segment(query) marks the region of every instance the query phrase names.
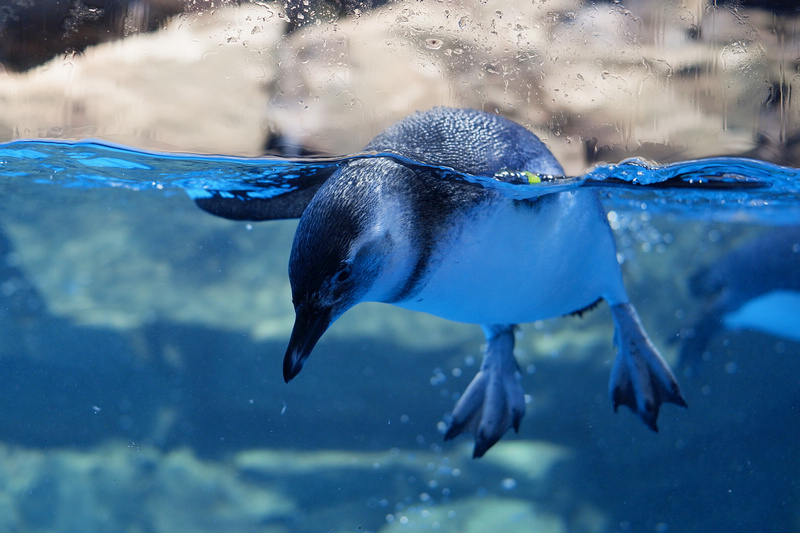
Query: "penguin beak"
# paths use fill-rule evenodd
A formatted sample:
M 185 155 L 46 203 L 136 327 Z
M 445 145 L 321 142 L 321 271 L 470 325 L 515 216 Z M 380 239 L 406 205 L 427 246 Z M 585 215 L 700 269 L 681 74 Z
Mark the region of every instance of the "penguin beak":
M 296 316 L 288 347 L 284 358 L 283 371 L 284 380 L 288 383 L 292 379 L 300 372 L 314 347 L 331 323 L 331 310 L 327 309 L 319 311 L 310 310 L 306 305 L 301 304 L 296 307 Z

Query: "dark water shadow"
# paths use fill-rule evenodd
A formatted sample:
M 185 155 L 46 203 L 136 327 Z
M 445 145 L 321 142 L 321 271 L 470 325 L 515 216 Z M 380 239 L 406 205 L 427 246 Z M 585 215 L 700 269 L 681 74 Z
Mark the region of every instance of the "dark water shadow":
M 186 445 L 209 457 L 249 448 L 268 447 L 303 450 L 332 448 L 383 450 L 393 447 L 419 447 L 415 434 L 408 434 L 404 414 L 414 413 L 414 424 L 426 425 L 432 434 L 450 402 L 429 385 L 431 368 L 408 363 L 422 356 L 392 356 L 398 348 L 385 342 L 324 340 L 304 373 L 287 386 L 280 373 L 284 342 L 254 342 L 245 335 L 211 328 L 162 323 L 127 332 L 73 325 L 63 320 L 47 318 L 26 325 L 23 332 L 13 331 L 14 342 L 5 343 L 0 354 L 0 440 L 30 447 L 90 447 L 108 439 L 123 439 L 167 449 Z M 442 361 L 447 357 L 423 354 Z
M 536 412 L 524 422 L 534 437 L 563 444 L 574 452 L 571 460 L 558 464 L 551 474 L 553 493 L 562 495 L 548 502 L 561 516 L 580 516 L 580 502 L 591 502 L 610 516 L 610 531 L 798 531 L 800 511 L 796 503 L 800 494 L 800 450 L 797 445 L 800 428 L 800 345 L 778 340 L 767 335 L 732 334 L 733 343 L 715 342 L 712 351 L 717 355 L 696 376 L 680 378 L 689 406 L 688 411 L 669 405 L 662 408 L 658 434 L 649 432 L 623 408 L 614 416 L 603 386 L 608 378 L 607 371 L 589 363 L 546 362 L 536 366 L 540 383 L 532 389 L 544 387 L 558 393 L 558 408 Z

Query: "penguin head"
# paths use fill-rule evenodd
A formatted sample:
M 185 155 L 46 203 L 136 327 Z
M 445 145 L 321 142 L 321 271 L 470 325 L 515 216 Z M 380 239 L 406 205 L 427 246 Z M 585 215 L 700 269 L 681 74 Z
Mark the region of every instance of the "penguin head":
M 289 275 L 296 318 L 284 360 L 283 376 L 287 382 L 299 373 L 317 342 L 332 323 L 346 311 L 361 301 L 382 301 L 388 283 L 392 284 L 394 265 L 397 250 L 392 224 L 387 224 L 380 212 L 386 200 L 373 194 L 371 184 L 358 178 L 369 168 L 362 168 L 355 172 L 346 170 L 338 176 L 334 175 L 318 192 L 301 217 L 295 236 L 289 261 Z

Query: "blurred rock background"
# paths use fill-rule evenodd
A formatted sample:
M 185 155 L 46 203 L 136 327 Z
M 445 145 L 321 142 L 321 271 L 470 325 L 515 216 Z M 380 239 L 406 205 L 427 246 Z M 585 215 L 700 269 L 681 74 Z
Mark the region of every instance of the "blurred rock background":
M 338 154 L 356 151 L 385 126 L 410 112 L 438 105 L 473 107 L 504 114 L 539 132 L 573 174 L 600 159 L 613 161 L 634 154 L 663 161 L 717 154 L 745 154 L 787 164 L 797 160 L 798 128 L 798 46 L 795 9 L 788 5 L 633 0 L 624 4 L 567 0 L 522 2 L 498 6 L 482 1 L 394 2 L 316 1 L 246 3 L 167 0 L 74 0 L 59 2 L 7 0 L 0 12 L 0 62 L 5 68 L 0 85 L 0 140 L 23 137 L 102 138 L 143 147 L 255 155 L 267 149 L 300 150 Z

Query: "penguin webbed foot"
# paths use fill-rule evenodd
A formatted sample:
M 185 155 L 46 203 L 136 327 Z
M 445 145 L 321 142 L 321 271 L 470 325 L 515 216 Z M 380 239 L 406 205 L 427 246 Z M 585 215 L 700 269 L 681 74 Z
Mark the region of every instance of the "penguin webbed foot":
M 520 375 L 517 363 L 513 355 L 514 339 L 514 326 L 483 326 L 487 339 L 487 346 L 481 367 L 455 406 L 444 439 L 449 440 L 465 432 L 471 432 L 475 438 L 473 458 L 482 457 L 512 426 L 517 432 L 525 410 L 524 392 L 520 382 Z
M 661 404 L 669 402 L 682 407 L 688 407 L 676 379 L 664 360 L 645 333 L 634 307 L 629 303 L 611 305 L 615 326 L 615 341 L 618 351 L 612 370 L 609 390 L 615 413 L 620 405 L 626 405 L 653 431 L 658 432 L 657 420 Z

